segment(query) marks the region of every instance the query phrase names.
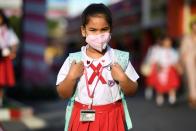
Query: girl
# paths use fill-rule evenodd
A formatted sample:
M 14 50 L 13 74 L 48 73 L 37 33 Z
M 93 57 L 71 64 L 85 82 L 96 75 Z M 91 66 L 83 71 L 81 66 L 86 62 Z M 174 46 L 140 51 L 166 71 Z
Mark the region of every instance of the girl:
M 16 57 L 16 51 L 17 49 L 18 39 L 14 32 L 9 28 L 8 24 L 7 19 L 4 14 L 3 11 L 0 10 L 0 106 L 4 105 L 3 104 L 3 87 L 7 86 L 11 87 L 14 86 L 15 82 L 13 66 L 12 64 L 12 60 Z
M 148 100 L 152 99 L 153 95 L 153 91 L 155 80 L 155 72 L 156 74 L 155 69 L 155 60 L 156 56 L 159 51 L 160 45 L 160 40 L 158 39 L 156 43 L 149 48 L 147 52 L 146 58 L 145 58 L 143 63 L 141 67 L 141 72 L 143 76 L 144 74 L 145 78 L 145 82 L 147 86 L 146 85 L 144 96 L 145 94 L 145 99 Z
M 157 105 L 160 106 L 164 103 L 164 94 L 168 94 L 169 96 L 169 102 L 170 104 L 174 104 L 176 101 L 176 90 L 178 89 L 179 85 L 179 79 L 178 68 L 178 64 L 179 60 L 177 52 L 172 48 L 172 42 L 171 38 L 165 35 L 166 36 L 162 36 L 161 41 L 161 48 L 160 46 L 159 51 L 155 56 L 154 63 L 155 61 L 155 67 L 156 73 L 154 73 L 155 77 L 154 78 L 154 84 L 157 95 L 156 100 Z
M 85 39 L 87 45 L 81 48 L 81 52 L 77 53 L 70 54 L 66 60 L 61 68 L 57 77 L 57 82 L 56 82 L 58 94 L 64 99 L 69 98 L 73 99 L 74 103 L 70 118 L 70 121 L 66 115 L 65 131 L 100 131 L 125 131 L 125 118 L 127 123 L 126 125 L 129 129 L 132 127 L 127 110 L 126 104 L 123 97 L 122 92 L 126 95 L 132 95 L 136 92 L 137 88 L 137 82 L 138 76 L 128 59 L 124 56 L 128 56 L 127 52 L 118 51 L 113 49 L 108 46 L 108 43 L 111 37 L 112 25 L 112 19 L 110 10 L 106 6 L 102 4 L 91 4 L 83 11 L 82 16 L 82 22 L 81 31 L 82 35 Z M 67 111 L 66 114 L 68 114 L 70 103 L 68 103 Z M 115 58 L 115 53 L 120 55 Z M 127 62 L 126 67 L 122 64 Z

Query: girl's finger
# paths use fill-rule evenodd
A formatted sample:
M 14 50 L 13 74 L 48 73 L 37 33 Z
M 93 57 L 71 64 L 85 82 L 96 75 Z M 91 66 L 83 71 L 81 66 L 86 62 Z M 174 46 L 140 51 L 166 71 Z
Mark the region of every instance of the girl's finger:
M 71 64 L 72 67 L 74 64 L 76 64 L 76 61 L 74 59 Z

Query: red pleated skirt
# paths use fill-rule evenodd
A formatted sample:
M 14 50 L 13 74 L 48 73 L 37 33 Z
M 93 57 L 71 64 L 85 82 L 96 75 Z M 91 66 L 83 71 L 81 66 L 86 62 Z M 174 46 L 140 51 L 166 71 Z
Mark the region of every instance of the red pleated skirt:
M 156 73 L 157 75 L 156 68 L 156 64 L 152 64 L 151 68 L 151 72 L 150 72 L 149 76 L 146 77 L 146 82 L 147 86 L 154 87 L 157 80 L 156 79 Z
M 123 106 L 121 101 L 120 101 L 110 104 L 98 106 L 92 106 L 92 109 L 96 111 L 95 117 L 95 121 L 91 122 L 81 122 L 80 119 L 80 110 L 83 109 L 88 109 L 88 105 L 84 105 L 78 102 L 75 102 L 74 107 L 72 113 L 71 119 L 70 120 L 69 127 L 68 131 L 125 131 L 125 118 L 124 113 Z
M 0 58 L 0 88 L 5 87 L 3 86 L 13 87 L 15 85 L 15 81 L 14 72 L 12 60 L 8 57 L 2 57 L 4 58 Z
M 162 73 L 162 71 L 157 73 L 156 76 L 155 89 L 158 93 L 168 93 L 170 90 L 175 89 L 177 90 L 179 88 L 180 82 L 180 77 L 178 73 L 174 67 L 171 66 L 169 67 L 166 69 L 165 68 L 165 72 L 163 71 Z

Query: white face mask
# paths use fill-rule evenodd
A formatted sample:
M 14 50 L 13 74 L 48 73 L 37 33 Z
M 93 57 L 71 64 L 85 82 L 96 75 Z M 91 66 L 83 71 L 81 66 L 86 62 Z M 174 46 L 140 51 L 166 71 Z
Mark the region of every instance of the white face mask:
M 107 45 L 111 38 L 111 37 L 110 33 L 102 33 L 104 34 L 94 35 L 88 35 L 86 38 L 86 42 L 93 48 L 101 52 L 105 49 Z

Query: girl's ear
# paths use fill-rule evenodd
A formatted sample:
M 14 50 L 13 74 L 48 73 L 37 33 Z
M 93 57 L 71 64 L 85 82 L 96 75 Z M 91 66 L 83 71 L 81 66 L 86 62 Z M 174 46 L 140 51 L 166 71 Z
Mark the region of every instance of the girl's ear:
M 81 26 L 81 33 L 83 37 L 86 37 L 86 33 L 85 28 L 84 26 Z

